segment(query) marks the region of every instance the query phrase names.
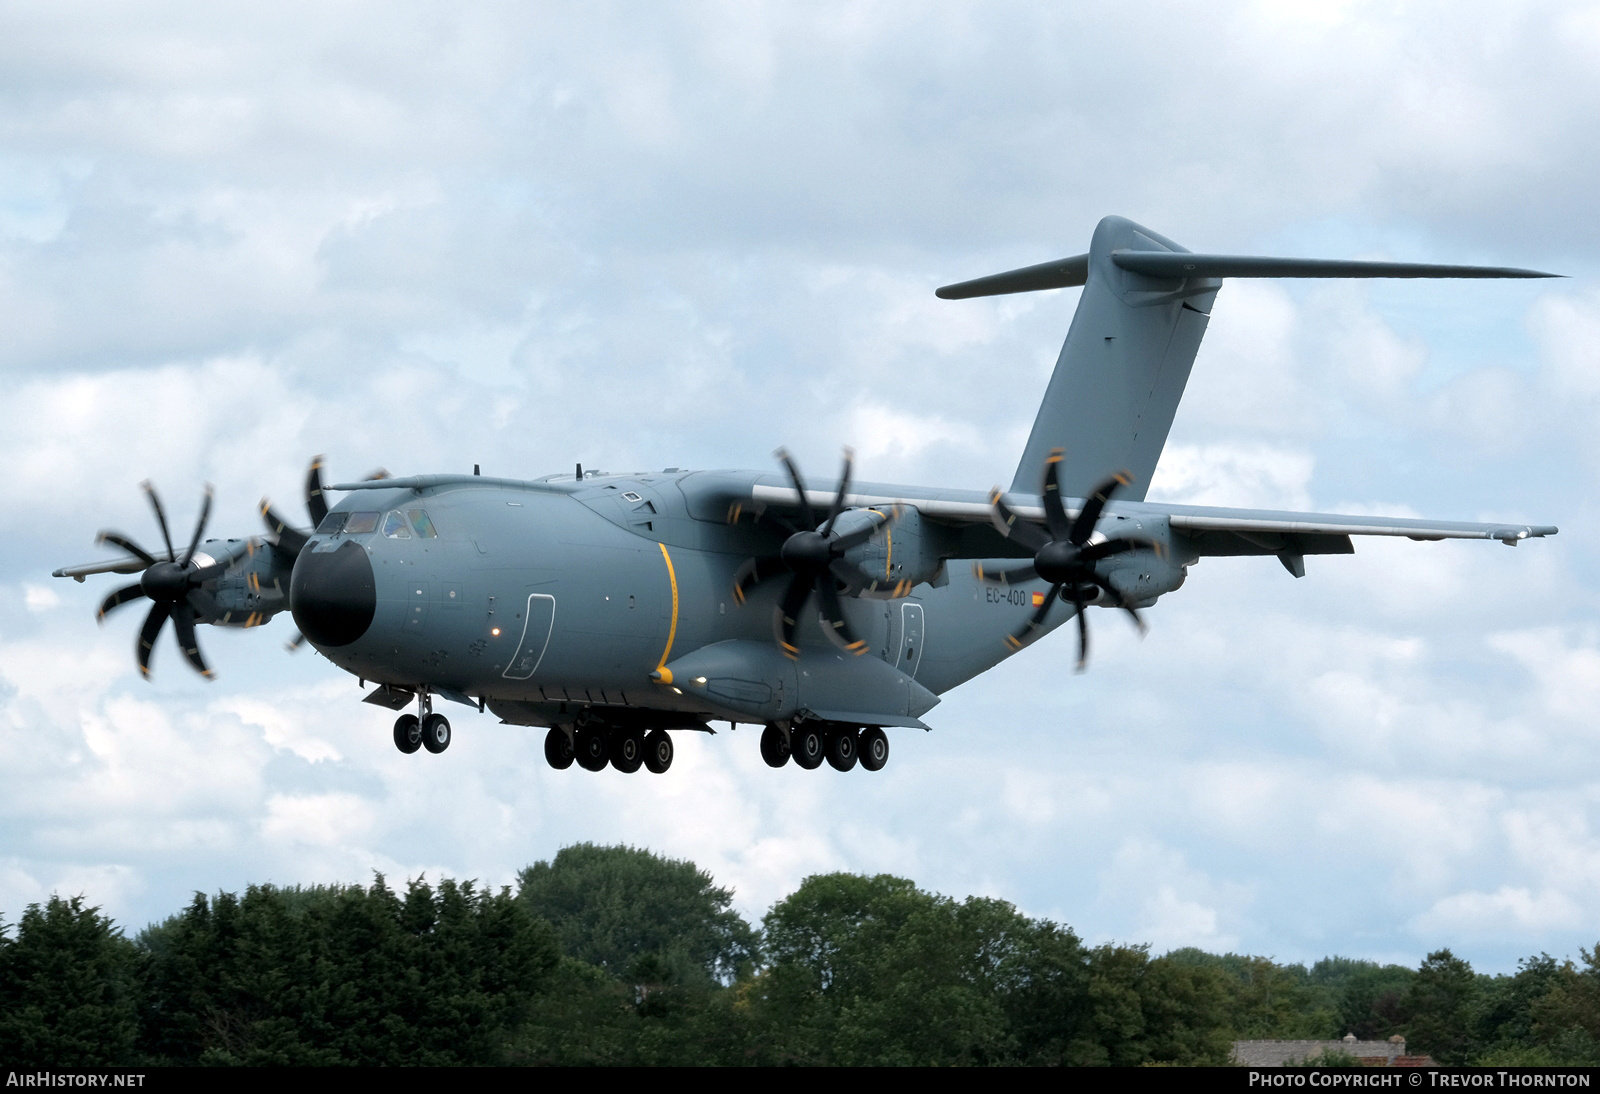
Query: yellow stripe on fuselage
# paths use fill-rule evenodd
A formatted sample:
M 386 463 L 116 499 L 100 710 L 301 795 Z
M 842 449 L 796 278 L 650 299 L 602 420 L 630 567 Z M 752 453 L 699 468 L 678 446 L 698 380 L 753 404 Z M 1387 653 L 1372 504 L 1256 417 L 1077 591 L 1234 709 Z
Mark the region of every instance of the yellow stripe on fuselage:
M 659 544 L 666 565 L 671 587 L 671 614 L 668 638 L 658 666 L 658 671 L 664 671 L 674 643 L 679 611 L 679 595 L 674 566 L 666 545 Z M 665 679 L 670 683 L 670 675 Z

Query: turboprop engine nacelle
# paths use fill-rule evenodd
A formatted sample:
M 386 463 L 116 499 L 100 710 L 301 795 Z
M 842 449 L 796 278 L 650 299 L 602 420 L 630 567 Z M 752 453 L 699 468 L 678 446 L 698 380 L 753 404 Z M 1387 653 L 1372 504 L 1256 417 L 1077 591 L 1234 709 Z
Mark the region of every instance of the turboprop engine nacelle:
M 878 535 L 845 553 L 844 560 L 859 577 L 858 582 L 852 582 L 852 592 L 858 596 L 890 599 L 906 596 L 915 585 L 927 583 L 939 588 L 948 582 L 944 563 L 929 525 L 914 506 L 903 506 Z M 872 514 L 885 510 L 857 509 L 841 514 L 837 527 L 848 529 L 879 519 Z
M 1113 556 L 1097 567 L 1106 580 L 1136 609 L 1152 606 L 1160 596 L 1180 588 L 1186 579 L 1188 565 L 1194 558 L 1175 555 L 1172 530 L 1166 518 L 1130 518 L 1108 513 L 1109 519 L 1103 520 L 1101 527 L 1107 538 L 1131 538 L 1147 540 L 1156 546 L 1157 550 L 1139 550 Z

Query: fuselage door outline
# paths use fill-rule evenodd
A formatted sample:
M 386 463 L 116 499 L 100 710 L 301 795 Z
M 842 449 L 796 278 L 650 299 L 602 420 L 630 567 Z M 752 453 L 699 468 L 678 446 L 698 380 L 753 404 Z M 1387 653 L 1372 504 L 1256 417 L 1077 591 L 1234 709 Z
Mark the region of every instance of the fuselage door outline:
M 899 629 L 899 639 L 894 665 L 910 677 L 915 678 L 920 661 L 924 640 L 924 609 L 921 603 L 907 602 L 901 605 L 901 625 Z
M 537 669 L 547 649 L 552 632 L 555 612 L 555 598 L 550 594 L 534 593 L 529 595 L 524 616 L 524 628 L 516 650 L 502 675 L 505 679 L 522 680 L 529 679 Z

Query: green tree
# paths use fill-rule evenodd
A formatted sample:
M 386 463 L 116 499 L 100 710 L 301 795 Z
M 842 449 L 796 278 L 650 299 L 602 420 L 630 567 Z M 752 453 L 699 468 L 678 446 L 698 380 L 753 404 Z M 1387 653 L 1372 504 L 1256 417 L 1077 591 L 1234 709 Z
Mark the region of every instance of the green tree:
M 1083 1053 L 1069 1063 L 1122 1066 L 1156 1063 L 1196 1065 L 1226 1063 L 1229 1050 L 1226 980 L 1220 970 L 1165 958 L 1150 960 L 1147 947 L 1107 944 L 1088 952 L 1089 1016 L 1087 1034 L 1078 1040 Z
M 833 874 L 812 877 L 772 909 L 764 921 L 769 967 L 757 986 L 761 1003 L 769 1017 L 767 1049 L 771 1062 L 938 1065 L 1001 1062 L 1015 1056 L 1002 996 L 1016 974 L 1018 951 L 1025 946 L 1030 924 L 1006 903 L 973 897 L 962 903 L 922 891 L 903 878 Z
M 518 900 L 531 915 L 549 921 L 563 950 L 573 958 L 602 968 L 624 980 L 642 954 L 654 955 L 653 974 L 659 976 L 663 964 L 671 968 L 669 980 L 686 985 L 698 976 L 709 982 L 730 983 L 758 958 L 755 931 L 732 907 L 732 890 L 715 886 L 712 877 L 688 861 L 669 860 L 642 849 L 584 844 L 562 848 L 551 862 L 539 862 L 520 873 Z
M 171 1063 L 242 1064 L 389 1064 L 444 1065 L 494 1062 L 502 1056 L 509 1026 L 519 1020 L 535 995 L 546 986 L 559 955 L 549 927 L 529 916 L 506 889 L 496 894 L 448 880 L 435 889 L 417 879 L 400 898 L 379 877 L 368 890 L 356 886 L 282 890 L 269 886 L 250 887 L 242 898 L 224 893 L 212 900 L 198 894 L 187 911 L 140 937 L 150 955 L 144 1026 L 144 1045 L 155 1060 Z
M 1345 1031 L 1336 1029 L 1338 1022 L 1333 994 L 1313 982 L 1304 965 L 1278 965 L 1267 957 L 1232 954 L 1215 955 L 1193 948 L 1184 948 L 1165 955 L 1173 963 L 1214 969 L 1223 974 L 1228 996 L 1227 1023 L 1234 1039 L 1315 1039 L 1341 1036 Z
M 1339 1037 L 1351 1032 L 1360 1040 L 1381 1040 L 1401 1031 L 1402 1023 L 1401 1000 L 1417 973 L 1413 970 L 1399 965 L 1380 965 L 1374 962 L 1335 956 L 1319 960 L 1309 971 L 1308 982 L 1333 1001 L 1336 1023 L 1331 1035 Z
M 1530 1004 L 1535 1040 L 1552 1056 L 1552 1062 L 1566 1064 L 1600 1065 L 1600 943 L 1593 949 L 1581 949 L 1582 967 L 1576 967 L 1569 961 L 1563 963 L 1552 977 L 1550 990 Z
M 1431 1054 L 1440 1064 L 1464 1065 L 1474 1048 L 1474 1020 L 1480 997 L 1479 979 L 1465 960 L 1455 957 L 1449 949 L 1443 949 L 1429 954 L 1401 998 L 1400 1007 L 1406 1026 L 1409 1052 Z
M 1475 1057 L 1480 1058 L 1493 1054 L 1517 1053 L 1536 1046 L 1534 1007 L 1562 982 L 1562 965 L 1546 953 L 1519 961 L 1517 973 L 1511 976 L 1496 976 L 1482 984 L 1477 1010 L 1473 1017 Z
M 82 896 L 64 899 L 54 895 L 44 906 L 29 905 L 12 940 L 0 924 L 0 1041 L 7 1064 L 22 1068 L 69 1067 L 107 1067 L 131 1063 L 137 1029 L 138 951 L 96 907 L 85 907 Z

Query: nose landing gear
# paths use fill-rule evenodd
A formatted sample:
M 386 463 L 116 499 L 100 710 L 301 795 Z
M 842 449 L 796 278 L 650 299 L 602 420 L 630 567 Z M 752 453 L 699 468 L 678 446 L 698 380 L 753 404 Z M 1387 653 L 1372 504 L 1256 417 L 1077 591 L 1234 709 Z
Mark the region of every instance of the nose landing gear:
M 426 691 L 420 691 L 419 696 L 419 715 L 403 714 L 394 722 L 393 737 L 397 749 L 405 754 L 412 754 L 423 748 L 434 754 L 443 753 L 448 747 L 452 738 L 450 723 L 444 716 L 433 712 L 430 697 Z

